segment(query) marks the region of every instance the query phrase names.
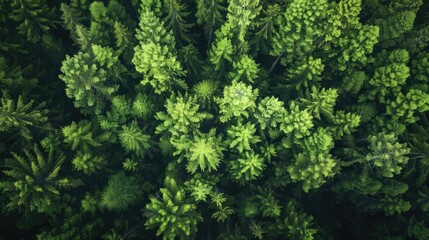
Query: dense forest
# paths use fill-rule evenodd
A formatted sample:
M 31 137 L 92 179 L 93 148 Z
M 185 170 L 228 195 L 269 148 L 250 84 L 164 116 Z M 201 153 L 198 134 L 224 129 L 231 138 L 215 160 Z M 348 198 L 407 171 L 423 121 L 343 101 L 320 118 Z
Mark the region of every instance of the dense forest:
M 230 239 L 351 240 L 429 240 L 429 1 L 425 0 L 65 0 L 0 0 L 0 239 L 31 239 L 44 240 L 93 239 L 114 240 L 137 239 L 179 239 L 226 240 Z

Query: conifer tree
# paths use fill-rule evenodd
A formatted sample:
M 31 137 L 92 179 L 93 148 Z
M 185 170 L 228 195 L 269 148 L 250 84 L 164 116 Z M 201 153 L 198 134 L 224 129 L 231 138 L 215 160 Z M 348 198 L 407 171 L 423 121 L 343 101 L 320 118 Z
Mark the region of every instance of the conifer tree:
M 37 106 L 33 107 L 35 101 L 31 101 L 25 104 L 21 95 L 19 98 L 15 101 L 6 97 L 1 97 L 0 118 L 0 132 L 5 132 L 10 131 L 14 129 L 18 130 L 19 134 L 24 138 L 28 140 L 33 138 L 30 128 L 32 127 L 37 128 L 49 128 L 48 120 L 47 116 L 48 110 L 44 108 L 45 103 L 42 103 Z
M 167 177 L 165 178 L 164 188 L 160 188 L 161 196 L 157 197 L 153 196 L 150 197 L 150 203 L 146 205 L 145 215 L 149 218 L 145 225 L 148 228 L 157 228 L 157 236 L 163 235 L 162 239 L 174 239 L 177 237 L 184 239 L 188 238 L 194 235 L 197 231 L 196 227 L 198 222 L 202 220 L 200 214 L 195 210 L 197 209 L 195 204 L 189 201 L 188 197 L 183 189 L 179 189 L 179 187 L 174 179 Z
M 0 216 L 0 236 L 6 239 L 285 239 L 428 239 L 429 178 L 429 86 L 428 82 L 429 4 L 421 0 L 289 0 L 285 1 L 217 0 L 134 0 L 130 1 L 106 0 L 88 1 L 0 0 Z
M 18 29 L 20 34 L 24 35 L 28 41 L 35 43 L 39 41 L 44 35 L 47 35 L 49 30 L 54 27 L 58 20 L 56 20 L 56 8 L 50 8 L 45 1 L 41 0 L 23 0 L 21 1 L 13 1 L 12 7 L 14 12 L 12 16 L 13 20 L 19 23 Z
M 24 156 L 13 153 L 13 158 L 6 160 L 7 169 L 2 172 L 8 177 L 4 181 L 0 182 L 0 187 L 5 194 L 9 197 L 8 209 L 24 209 L 26 214 L 30 212 L 50 213 L 58 213 L 64 207 L 61 203 L 62 195 L 60 191 L 78 186 L 81 182 L 65 177 L 61 177 L 60 170 L 66 158 L 62 153 L 55 153 L 53 147 L 41 150 L 36 143 L 33 148 L 24 150 Z

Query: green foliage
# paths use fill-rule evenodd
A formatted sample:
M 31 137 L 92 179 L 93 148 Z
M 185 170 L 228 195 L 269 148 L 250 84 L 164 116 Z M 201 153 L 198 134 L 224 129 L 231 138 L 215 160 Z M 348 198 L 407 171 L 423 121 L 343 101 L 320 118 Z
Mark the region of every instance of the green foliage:
M 273 41 L 272 50 L 270 54 L 274 56 L 281 56 L 286 55 L 283 60 L 284 65 L 293 62 L 299 62 L 318 44 L 318 40 L 322 35 L 323 23 L 326 17 L 328 2 L 325 0 L 310 1 L 306 0 L 294 0 L 287 8 L 283 15 L 280 16 L 277 21 L 279 28 L 272 41 Z
M 137 169 L 138 164 L 137 162 L 132 160 L 128 158 L 126 159 L 125 160 L 122 165 L 123 165 L 123 169 L 127 171 L 136 171 Z
M 258 95 L 258 89 L 253 90 L 252 87 L 245 84 L 241 82 L 232 82 L 231 86 L 226 86 L 224 89 L 222 98 L 215 98 L 215 100 L 218 104 L 220 109 L 220 121 L 225 122 L 233 118 L 242 118 L 240 116 L 249 117 L 249 112 L 253 111 L 257 107 L 255 102 Z
M 90 212 L 90 213 L 94 214 L 97 209 L 98 202 L 96 198 L 89 193 L 87 192 L 84 197 L 81 201 L 81 208 L 83 212 Z
M 286 112 L 284 120 L 280 126 L 280 130 L 290 137 L 287 138 L 300 139 L 306 136 L 310 135 L 310 129 L 314 126 L 313 121 L 312 123 L 313 118 L 310 113 L 306 110 L 300 110 L 299 106 L 293 102 L 290 105 L 290 112 Z M 290 145 L 288 140 L 288 142 L 286 142 L 286 146 Z
M 66 158 L 61 152 L 55 154 L 54 149 L 51 148 L 41 151 L 36 143 L 32 149 L 24 149 L 25 157 L 12 152 L 13 158 L 5 160 L 5 166 L 8 168 L 2 172 L 7 176 L 0 184 L 3 193 L 9 197 L 8 209 L 24 208 L 26 212 L 31 211 L 42 213 L 53 213 L 58 212 L 62 209 L 61 199 L 63 190 L 75 187 L 81 182 L 60 176 L 60 170 Z
M 239 159 L 235 160 L 231 160 L 229 163 L 229 170 L 234 180 L 242 184 L 246 182 L 254 180 L 261 176 L 262 173 L 266 166 L 264 159 L 254 152 L 246 151 Z
M 410 75 L 410 71 L 406 64 L 409 59 L 409 55 L 407 51 L 403 50 L 397 50 L 393 51 L 389 57 L 389 60 L 393 62 L 390 65 L 381 67 L 376 70 L 373 77 L 369 82 L 369 83 L 376 88 L 371 92 L 371 95 L 379 95 L 380 101 L 384 103 L 386 96 L 392 93 L 396 93 L 400 91 L 402 86 L 405 84 L 407 79 Z
M 276 19 L 280 16 L 282 8 L 277 4 L 272 5 L 268 5 L 267 9 L 263 9 L 262 12 L 263 17 L 262 17 L 255 23 L 254 23 L 257 30 L 254 37 L 250 40 L 250 44 L 254 46 L 254 51 L 260 51 L 264 53 L 269 53 L 269 48 L 272 44 L 271 42 L 276 32 L 275 26 L 276 22 Z
M 80 52 L 72 57 L 67 56 L 63 63 L 61 70 L 63 74 L 59 76 L 65 83 L 67 87 L 66 92 L 67 96 L 74 99 L 75 106 L 79 108 L 83 108 L 84 112 L 91 113 L 100 113 L 105 106 L 106 100 L 110 100 L 113 93 L 115 93 L 120 86 L 111 80 L 116 80 L 118 76 L 112 77 L 112 71 L 109 69 L 103 69 L 116 61 L 111 59 L 108 62 L 105 58 L 105 55 L 96 51 L 94 55 L 99 55 L 99 57 L 93 56 L 89 53 Z M 94 46 L 97 51 L 101 48 Z M 108 48 L 106 53 L 109 53 Z M 106 80 L 111 79 L 110 82 Z
M 353 113 L 346 113 L 343 111 L 337 111 L 334 116 L 332 120 L 332 121 L 335 125 L 331 127 L 329 127 L 329 129 L 337 140 L 341 138 L 345 135 L 350 134 L 355 131 L 358 126 L 359 126 L 361 121 L 361 117 L 360 116 Z
M 380 27 L 380 41 L 383 42 L 391 40 L 399 37 L 403 34 L 408 32 L 412 29 L 416 15 L 413 11 L 404 11 L 384 19 L 375 19 L 374 23 Z
M 261 206 L 260 208 L 262 213 L 263 218 L 264 217 L 279 217 L 281 213 L 281 209 L 282 207 L 279 202 L 279 200 L 275 197 L 273 192 L 265 189 L 259 189 L 260 194 L 256 196 L 260 202 Z
M 311 86 L 318 86 L 321 79 L 321 74 L 323 73 L 324 67 L 323 63 L 322 63 L 321 59 L 315 59 L 311 56 L 307 57 L 309 58 L 304 59 L 296 64 L 294 64 L 292 68 L 288 70 L 287 75 L 288 78 L 291 83 L 288 86 L 292 87 L 299 91 L 303 90 L 303 87 L 308 88 Z
M 221 137 L 215 135 L 216 133 L 214 129 L 207 134 L 202 134 L 195 136 L 194 140 L 190 143 L 189 152 L 186 156 L 188 160 L 187 167 L 188 172 L 194 173 L 198 168 L 202 171 L 206 170 L 209 172 L 217 169 L 223 157 L 223 153 L 222 152 L 224 149 L 221 142 Z
M 406 95 L 399 93 L 397 96 L 396 100 L 389 102 L 386 108 L 386 112 L 391 115 L 394 120 L 400 120 L 406 123 L 413 123 L 420 119 L 416 116 L 416 112 L 421 112 L 419 113 L 425 112 L 429 110 L 429 94 L 426 93 L 418 89 L 410 89 Z
M 320 90 L 313 86 L 310 93 L 308 90 L 306 93 L 306 98 L 301 99 L 301 101 L 306 108 L 315 118 L 320 119 L 320 114 L 322 114 L 329 119 L 333 119 L 333 109 L 337 100 L 338 94 L 336 89 L 327 89 L 327 90 L 323 88 Z
M 13 1 L 12 7 L 13 9 L 13 15 L 10 17 L 19 24 L 17 29 L 21 35 L 25 36 L 28 41 L 35 43 L 41 40 L 42 36 L 49 33 L 48 32 L 50 29 L 55 27 L 55 25 L 59 21 L 55 20 L 56 14 L 56 8 L 49 8 L 45 1 L 41 0 L 22 0 L 18 1 Z
M 411 203 L 408 201 L 406 201 L 399 197 L 392 198 L 390 197 L 384 197 L 386 198 L 371 200 L 362 204 L 365 211 L 373 212 L 374 211 L 383 211 L 386 216 L 390 216 L 396 214 L 400 214 L 409 211 L 411 208 Z
M 150 136 L 146 134 L 143 134 L 136 121 L 134 121 L 129 125 L 124 125 L 122 129 L 119 133 L 119 139 L 122 145 L 126 150 L 128 152 L 133 152 L 138 156 L 142 157 L 144 155 L 145 151 L 149 149 L 150 145 L 149 140 L 150 140 Z
M 237 32 L 237 37 L 239 41 L 244 42 L 246 33 L 253 20 L 259 13 L 261 9 L 261 6 L 259 6 L 259 0 L 255 0 L 251 1 L 247 0 L 230 0 L 228 6 L 228 12 L 227 16 L 228 22 L 231 26 L 237 26 L 235 31 Z
M 192 28 L 194 24 L 186 24 L 185 19 L 192 13 L 185 11 L 186 5 L 179 0 L 165 0 L 164 3 L 165 8 L 169 10 L 165 20 L 166 26 L 167 29 L 173 31 L 174 39 L 179 42 L 184 42 L 191 43 L 194 41 L 189 34 L 190 28 Z
M 427 222 L 422 220 L 422 221 L 417 220 L 415 216 L 414 216 L 409 219 L 409 220 L 407 232 L 407 236 L 409 237 L 413 237 L 416 239 L 421 240 L 429 237 L 429 230 L 427 226 Z
M 410 149 L 406 147 L 406 144 L 402 144 L 397 141 L 397 137 L 393 134 L 380 133 L 369 137 L 370 144 L 369 149 L 370 152 L 365 157 L 366 161 L 377 169 L 381 176 L 390 178 L 394 176 L 394 174 L 399 174 L 404 166 L 407 162 L 409 158 L 406 155 L 410 153 Z
M 197 0 L 197 9 L 195 15 L 197 19 L 197 25 L 203 25 L 204 27 L 205 36 L 208 38 L 208 43 L 210 44 L 212 40 L 213 33 L 223 22 L 222 16 L 223 12 L 227 9 L 222 5 L 223 0 Z
M 219 82 L 212 81 L 208 80 L 204 80 L 197 83 L 197 84 L 193 86 L 193 91 L 195 95 L 199 101 L 202 106 L 206 108 L 210 108 L 213 106 L 214 102 L 214 97 L 217 92 L 219 88 Z
M 31 128 L 49 128 L 49 124 L 47 123 L 48 117 L 47 119 L 48 110 L 44 108 L 46 104 L 42 103 L 34 107 L 34 101 L 32 100 L 27 103 L 24 103 L 21 94 L 16 101 L 13 100 L 6 97 L 1 97 L 0 116 L 0 132 L 6 132 L 14 130 L 18 130 L 19 134 L 24 138 L 28 140 L 33 139 Z
M 102 236 L 104 238 L 102 239 L 109 240 L 123 240 L 122 236 L 116 233 L 114 229 L 111 229 L 111 231 L 106 233 Z
M 201 182 L 200 180 L 196 180 L 190 187 L 192 192 L 191 193 L 190 195 L 194 198 L 196 202 L 200 202 L 201 201 L 205 202 L 207 201 L 207 197 L 212 193 L 212 186 L 209 185 L 209 184 Z
M 303 181 L 303 189 L 306 193 L 311 189 L 320 187 L 324 182 L 325 184 L 327 178 L 334 176 L 335 172 L 336 161 L 329 152 L 334 146 L 332 137 L 324 129 L 320 128 L 318 130 L 308 137 L 304 139 L 301 144 L 304 152 L 296 154 L 294 164 L 287 169 L 293 181 Z
M 209 54 L 210 58 L 210 62 L 215 65 L 215 70 L 220 70 L 226 63 L 226 61 L 231 62 L 232 60 L 232 56 L 234 52 L 231 40 L 229 38 L 225 37 L 216 42 L 210 50 Z
M 157 132 L 162 132 L 166 131 L 170 132 L 174 136 L 178 136 L 192 132 L 199 128 L 202 121 L 212 117 L 210 114 L 203 112 L 198 112 L 199 106 L 197 102 L 197 98 L 192 96 L 177 96 L 173 95 L 168 99 L 167 98 L 165 108 L 166 106 L 167 113 L 163 112 L 159 112 L 155 115 L 157 119 L 163 121 L 163 123 L 157 127 Z
M 33 0 L 0 0 L 0 213 L 0 235 L 6 239 L 246 239 L 418 239 L 428 239 L 429 178 L 429 54 L 429 3 L 422 0 L 290 0 L 285 1 L 219 0 L 131 0 L 79 0 L 57 1 Z
M 73 212 L 75 213 L 67 213 L 62 222 L 55 224 L 55 227 L 37 234 L 36 239 L 39 240 L 45 239 L 49 240 L 62 239 L 86 239 L 98 237 L 101 233 L 98 229 L 103 225 L 103 221 L 99 218 L 91 218 L 86 214 Z
M 336 4 L 332 4 L 328 12 L 328 19 L 324 29 L 326 34 L 325 39 L 328 44 L 325 49 L 328 50 L 330 56 L 338 56 L 334 61 L 339 71 L 353 71 L 354 69 L 371 62 L 372 60 L 369 55 L 373 52 L 375 44 L 379 43 L 379 27 L 372 25 L 364 25 L 359 22 L 359 14 L 361 13 L 362 5 L 361 7 L 362 1 L 358 0 L 347 1 L 343 0 Z M 336 50 L 336 53 L 332 53 L 332 50 Z
M 245 56 L 242 56 L 238 62 L 233 62 L 233 64 L 234 72 L 231 72 L 230 76 L 231 76 L 232 81 L 237 81 L 248 82 L 253 83 L 254 81 L 258 76 L 258 70 L 259 72 L 258 65 L 254 60 L 248 56 L 244 55 Z
M 96 129 L 92 123 L 88 121 L 84 120 L 76 124 L 74 121 L 71 125 L 63 127 L 62 132 L 64 136 L 64 143 L 70 144 L 72 150 L 80 149 L 84 149 L 86 150 L 92 147 L 99 147 L 109 140 L 110 134 L 104 132 L 100 134 L 96 134 Z
M 286 115 L 286 110 L 284 107 L 284 102 L 280 101 L 276 98 L 272 97 L 266 97 L 260 101 L 257 107 L 257 109 L 255 113 L 255 117 L 258 121 L 262 129 L 266 129 L 264 128 L 269 127 L 275 128 L 282 123 Z
M 20 66 L 15 63 L 10 65 L 6 58 L 0 56 L 0 85 L 2 89 L 12 94 L 16 93 L 19 94 L 23 94 L 28 91 L 33 89 L 39 82 L 38 78 L 38 74 L 33 71 L 37 70 L 33 64 L 30 64 L 26 66 Z
M 228 136 L 230 140 L 229 147 L 232 149 L 237 149 L 240 154 L 246 151 L 251 151 L 252 149 L 251 145 L 253 145 L 259 142 L 261 142 L 260 141 L 259 137 L 254 135 L 256 131 L 256 128 L 254 124 L 249 123 L 249 122 L 244 125 L 240 122 L 237 126 L 231 126 L 231 128 L 227 130 Z
M 185 72 L 175 56 L 174 48 L 175 42 L 171 32 L 164 29 L 161 21 L 150 11 L 142 11 L 139 24 L 140 28 L 137 32 L 136 36 L 139 41 L 139 45 L 136 46 L 134 50 L 134 56 L 132 61 L 135 66 L 136 70 L 144 75 L 143 79 L 141 82 L 142 85 L 150 84 L 155 90 L 155 92 L 159 94 L 163 92 L 172 90 L 172 86 L 177 85 L 186 88 L 186 84 L 180 77 L 184 76 Z
M 141 190 L 140 185 L 138 181 L 135 177 L 131 176 L 126 176 L 124 172 L 119 172 L 109 177 L 109 180 L 107 185 L 101 194 L 101 199 L 100 206 L 114 211 L 123 211 L 129 208 L 134 204 L 138 202 L 141 196 Z
M 169 52 L 168 47 L 156 43 L 150 42 L 149 43 L 142 45 L 136 47 L 133 62 L 136 66 L 136 70 L 144 75 L 144 78 L 141 82 L 142 85 L 150 84 L 154 88 L 156 93 L 161 93 L 167 91 L 171 91 L 173 85 L 177 85 L 181 87 L 186 87 L 185 82 L 179 78 L 185 75 L 185 73 L 182 68 L 176 57 Z
M 286 232 L 289 239 L 296 240 L 300 239 L 307 240 L 313 240 L 317 236 L 315 236 L 318 231 L 314 226 L 313 217 L 297 209 L 297 204 L 293 201 L 289 201 L 286 207 L 285 211 L 287 215 L 282 222 L 277 225 L 278 230 Z
M 146 205 L 146 210 L 145 215 L 149 218 L 145 225 L 149 229 L 157 228 L 157 236 L 163 235 L 163 239 L 174 239 L 177 237 L 184 239 L 188 238 L 195 234 L 197 230 L 196 227 L 198 222 L 202 220 L 201 216 L 196 210 L 196 205 L 188 201 L 186 193 L 183 189 L 179 189 L 179 187 L 174 179 L 166 177 L 164 184 L 164 188 L 160 188 L 161 196 L 157 197 L 153 196 L 150 197 L 150 203 Z
M 86 174 L 90 174 L 95 172 L 103 167 L 106 163 L 105 159 L 103 157 L 99 156 L 92 156 L 91 153 L 85 152 L 78 152 L 75 157 L 72 161 L 72 163 L 75 169 L 79 171 L 83 171 Z

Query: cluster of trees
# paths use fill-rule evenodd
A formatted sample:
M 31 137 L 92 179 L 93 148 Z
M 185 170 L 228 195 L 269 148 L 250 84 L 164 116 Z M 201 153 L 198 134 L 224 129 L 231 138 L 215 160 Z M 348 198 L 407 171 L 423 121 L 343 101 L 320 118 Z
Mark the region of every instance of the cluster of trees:
M 0 0 L 0 239 L 263 239 L 311 240 L 316 239 L 429 239 L 429 2 L 421 0 L 173 0 L 72 0 L 62 1 L 34 0 Z

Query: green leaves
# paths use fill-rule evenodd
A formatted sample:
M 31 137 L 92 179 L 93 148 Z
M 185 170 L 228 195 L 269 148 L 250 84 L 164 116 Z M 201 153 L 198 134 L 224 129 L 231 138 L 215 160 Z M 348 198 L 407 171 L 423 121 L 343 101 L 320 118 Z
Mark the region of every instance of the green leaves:
M 141 190 L 140 185 L 136 178 L 131 176 L 127 176 L 122 172 L 117 173 L 117 174 L 110 176 L 108 183 L 106 187 L 103 191 L 101 195 L 101 199 L 100 206 L 104 207 L 110 210 L 117 211 L 124 211 L 139 200 L 141 196 Z
M 258 76 L 259 68 L 258 69 L 259 66 L 253 59 L 246 55 L 243 55 L 238 62 L 233 62 L 233 64 L 234 72 L 231 72 L 230 76 L 231 76 L 232 81 L 235 81 L 239 82 L 240 81 L 253 83 L 254 81 Z
M 103 67 L 107 65 L 106 56 L 99 55 L 99 57 L 95 57 L 88 53 L 79 52 L 79 53 L 72 57 L 67 56 L 62 65 L 61 70 L 63 74 L 59 76 L 66 83 L 66 92 L 67 96 L 74 99 L 75 107 L 82 108 L 84 112 L 91 113 L 100 113 L 105 105 L 105 101 L 111 99 L 113 93 L 115 93 L 119 87 L 114 81 L 108 81 L 108 79 L 115 80 L 119 76 L 115 75 L 110 75 L 113 73 Z M 94 50 L 101 50 L 98 46 L 94 46 Z M 112 59 L 109 64 L 111 64 L 116 60 Z
M 252 150 L 251 145 L 253 145 L 259 142 L 260 142 L 260 140 L 258 136 L 254 135 L 256 131 L 256 128 L 254 124 L 249 123 L 249 122 L 244 125 L 240 123 L 236 126 L 231 126 L 227 131 L 229 139 L 229 147 L 232 149 L 236 149 L 241 154 L 245 151 L 250 151 Z
M 99 147 L 109 139 L 110 134 L 104 132 L 95 136 L 94 137 L 93 127 L 92 123 L 85 120 L 77 124 L 74 122 L 70 125 L 63 128 L 62 130 L 64 137 L 64 142 L 71 145 L 71 150 L 82 149 L 87 150 L 91 147 Z
M 255 34 L 255 36 L 251 39 L 250 44 L 254 46 L 254 51 L 258 51 L 260 50 L 264 53 L 269 53 L 270 48 L 273 37 L 276 33 L 276 29 L 275 27 L 277 18 L 280 16 L 282 9 L 277 3 L 272 5 L 268 5 L 268 7 L 262 11 L 264 16 L 259 19 L 255 24 L 257 30 L 258 30 Z
M 273 39 L 273 45 L 270 54 L 274 56 L 280 56 L 287 54 L 283 61 L 285 65 L 293 62 L 292 61 L 302 60 L 304 56 L 307 56 L 315 46 L 317 38 L 322 36 L 323 32 L 322 30 L 328 7 L 328 2 L 325 0 L 310 1 L 306 0 L 294 0 L 288 7 L 282 16 L 278 19 L 279 29 Z
M 149 149 L 150 145 L 149 140 L 150 140 L 150 136 L 146 134 L 144 134 L 137 124 L 137 123 L 138 122 L 134 121 L 129 125 L 124 125 L 122 129 L 119 133 L 119 139 L 122 145 L 126 150 L 128 152 L 132 152 L 136 154 L 137 156 L 142 157 L 145 153 L 145 151 Z
M 47 117 L 48 110 L 44 108 L 45 103 L 42 103 L 37 106 L 33 107 L 34 101 L 32 100 L 25 104 L 20 94 L 16 102 L 14 100 L 4 97 L 1 98 L 0 115 L 0 132 L 6 132 L 14 129 L 18 130 L 21 136 L 28 140 L 32 139 L 33 137 L 30 129 L 33 127 L 39 128 L 50 127 L 47 123 L 48 118 Z
M 295 65 L 288 71 L 287 75 L 291 82 L 289 85 L 299 91 L 304 88 L 308 88 L 311 86 L 319 86 L 320 77 L 324 70 L 324 66 L 321 59 L 314 59 L 311 55 L 309 57 Z
M 280 228 L 288 231 L 288 237 L 293 240 L 303 239 L 304 240 L 311 240 L 315 239 L 315 236 L 318 231 L 317 229 L 313 227 L 314 224 L 312 216 L 305 213 L 297 209 L 297 205 L 295 201 L 290 201 L 287 205 L 285 212 L 288 214 L 282 223 Z
M 418 112 L 422 113 L 429 110 L 429 94 L 425 93 L 418 89 L 410 89 L 406 95 L 399 93 L 396 98 L 396 100 L 390 101 L 386 108 L 386 112 L 391 115 L 394 120 L 400 120 L 407 123 L 413 123 L 420 119 L 416 114 Z
M 8 196 L 9 200 L 7 208 L 11 210 L 18 208 L 25 208 L 26 212 L 31 211 L 42 213 L 55 213 L 60 211 L 63 206 L 61 203 L 61 191 L 79 185 L 79 181 L 69 179 L 65 177 L 61 177 L 60 170 L 66 158 L 61 152 L 55 154 L 53 147 L 41 151 L 35 143 L 33 149 L 24 149 L 24 157 L 13 152 L 13 159 L 5 159 L 5 164 L 8 169 L 3 171 L 6 177 L 0 184 L 0 189 Z
M 191 96 L 178 96 L 172 95 L 166 102 L 165 106 L 168 113 L 162 112 L 158 112 L 156 116 L 157 119 L 163 121 L 163 123 L 157 127 L 157 133 L 166 131 L 170 132 L 174 136 L 180 136 L 184 134 L 188 134 L 198 129 L 200 125 L 203 120 L 213 117 L 209 114 L 204 112 L 199 112 L 199 106 L 195 97 Z
M 285 1 L 233 0 L 131 0 L 80 0 L 56 1 L 34 0 L 0 0 L 0 144 L 0 170 L 0 207 L 8 218 L 0 219 L 0 225 L 13 225 L 39 239 L 136 239 L 145 238 L 174 239 L 279 239 L 304 240 L 338 238 L 338 232 L 352 239 L 426 239 L 429 196 L 426 184 L 429 176 L 429 104 L 428 5 L 421 0 L 289 0 Z M 83 189 L 67 190 L 84 182 Z M 62 18 L 55 12 L 61 7 Z
M 184 190 L 179 188 L 175 180 L 167 176 L 165 180 L 164 187 L 159 190 L 161 194 L 159 197 L 151 196 L 150 201 L 146 206 L 145 215 L 149 218 L 144 225 L 149 229 L 157 228 L 157 236 L 162 236 L 163 239 L 168 239 L 172 240 L 178 237 L 182 239 L 188 238 L 197 232 L 196 226 L 202 219 L 200 215 L 196 210 L 196 206 L 188 200 L 187 196 Z
M 167 30 L 172 30 L 175 40 L 181 43 L 190 43 L 194 42 L 189 34 L 190 28 L 192 28 L 194 24 L 187 24 L 184 19 L 191 14 L 186 11 L 186 5 L 179 0 L 167 0 L 163 2 L 165 3 L 164 7 L 168 9 L 168 13 L 165 20 Z
M 253 90 L 252 87 L 240 82 L 232 82 L 231 86 L 226 86 L 224 89 L 222 98 L 216 98 L 215 101 L 219 104 L 220 112 L 221 116 L 220 117 L 221 122 L 225 122 L 233 118 L 237 118 L 241 119 L 242 116 L 249 117 L 249 112 L 253 111 L 256 107 L 255 101 L 258 96 L 258 90 Z
M 224 0 L 197 0 L 197 10 L 195 14 L 197 21 L 197 25 L 203 25 L 204 27 L 205 36 L 208 38 L 208 43 L 210 44 L 212 40 L 213 33 L 217 27 L 219 27 L 224 20 L 222 15 L 226 8 L 222 4 Z
M 150 84 L 154 88 L 156 93 L 160 94 L 166 91 L 172 91 L 173 86 L 176 85 L 186 89 L 186 85 L 184 81 L 179 78 L 185 75 L 185 73 L 182 68 L 176 57 L 170 53 L 167 46 L 161 46 L 160 44 L 149 42 L 149 43 L 142 45 L 136 47 L 133 62 L 136 67 L 136 70 L 145 76 L 141 82 L 142 85 Z
M 247 0 L 233 0 L 229 1 L 228 10 L 228 16 L 227 14 L 228 23 L 232 26 L 237 26 L 235 31 L 237 32 L 237 37 L 239 41 L 243 42 L 245 41 L 245 37 L 247 30 L 251 24 L 253 19 L 258 15 L 260 10 L 261 10 L 261 6 L 259 6 L 259 0 L 255 0 L 251 1 Z
M 268 127 L 275 128 L 282 123 L 286 115 L 286 110 L 284 107 L 284 102 L 278 100 L 277 98 L 273 97 L 266 97 L 260 101 L 257 107 L 257 109 L 255 113 L 255 117 L 258 121 L 262 129 L 264 129 Z
M 135 47 L 133 60 L 136 70 L 144 75 L 144 77 L 140 84 L 145 85 L 149 83 L 155 90 L 156 93 L 160 94 L 166 91 L 172 91 L 172 86 L 177 85 L 183 88 L 186 88 L 186 84 L 180 77 L 184 76 L 185 72 L 182 68 L 175 55 L 174 46 L 174 39 L 171 34 L 164 29 L 161 21 L 150 11 L 142 11 L 140 18 L 140 28 L 137 32 L 136 36 L 139 41 L 139 45 Z
M 308 111 L 312 113 L 315 118 L 320 119 L 320 114 L 322 114 L 329 119 L 333 119 L 333 109 L 337 100 L 338 94 L 336 89 L 324 89 L 318 90 L 314 85 L 311 89 L 311 92 L 307 91 L 306 98 L 301 99 L 301 101 Z
M 20 34 L 26 36 L 27 40 L 34 43 L 38 42 L 42 37 L 43 35 L 47 34 L 50 29 L 54 27 L 57 22 L 55 19 L 56 15 L 56 8 L 49 8 L 46 3 L 42 0 L 21 0 L 19 1 L 14 1 L 12 6 L 14 13 L 12 16 L 13 20 L 19 23 L 18 30 Z
M 202 134 L 195 136 L 194 140 L 190 144 L 189 151 L 186 155 L 188 160 L 187 167 L 188 172 L 195 173 L 198 168 L 203 172 L 207 169 L 208 173 L 209 171 L 217 169 L 223 156 L 222 152 L 224 149 L 222 145 L 220 136 L 216 137 L 215 134 L 216 134 L 214 128 L 207 134 Z
M 226 60 L 230 62 L 232 61 L 232 55 L 234 51 L 232 45 L 231 40 L 226 37 L 225 37 L 220 40 L 219 40 L 214 44 L 210 50 L 209 54 L 210 58 L 210 62 L 215 65 L 215 70 L 220 70 L 221 66 L 224 66 L 226 63 L 225 59 Z
M 83 171 L 86 174 L 91 174 L 102 168 L 106 163 L 105 159 L 103 157 L 99 156 L 93 156 L 91 153 L 87 152 L 81 152 L 79 151 L 76 155 L 76 156 L 72 161 L 72 163 L 75 169 L 79 171 Z
M 400 173 L 404 165 L 408 162 L 408 157 L 404 155 L 410 154 L 410 149 L 406 147 L 406 144 L 401 144 L 397 142 L 397 137 L 393 134 L 380 133 L 373 136 L 369 136 L 370 145 L 369 148 L 370 152 L 366 155 L 366 159 L 371 165 L 375 166 L 379 174 L 384 177 L 391 178 L 396 174 Z
M 410 75 L 410 69 L 406 64 L 409 59 L 409 55 L 407 51 L 403 50 L 396 50 L 391 53 L 389 57 L 390 63 L 389 65 L 378 68 L 375 72 L 373 78 L 370 79 L 369 83 L 376 88 L 372 92 L 373 95 L 380 94 L 380 101 L 385 102 L 386 95 L 394 93 L 396 94 L 401 91 L 401 86 L 403 86 Z
M 254 152 L 247 151 L 236 160 L 231 160 L 229 163 L 229 168 L 231 173 L 234 180 L 242 184 L 246 182 L 254 180 L 261 176 L 262 172 L 266 166 L 264 159 Z
M 285 134 L 289 134 L 290 138 L 299 139 L 304 137 L 310 135 L 310 130 L 314 125 L 312 121 L 313 118 L 307 110 L 300 110 L 299 106 L 293 101 L 290 106 L 290 112 L 287 112 L 283 121 L 280 126 L 280 130 L 284 132 Z
M 335 175 L 335 167 L 337 164 L 334 158 L 329 152 L 334 146 L 332 137 L 323 129 L 318 129 L 317 131 L 307 138 L 304 139 L 301 146 L 304 150 L 293 157 L 295 161 L 287 169 L 293 181 L 303 181 L 303 189 L 306 193 L 311 189 L 320 187 L 329 178 Z

